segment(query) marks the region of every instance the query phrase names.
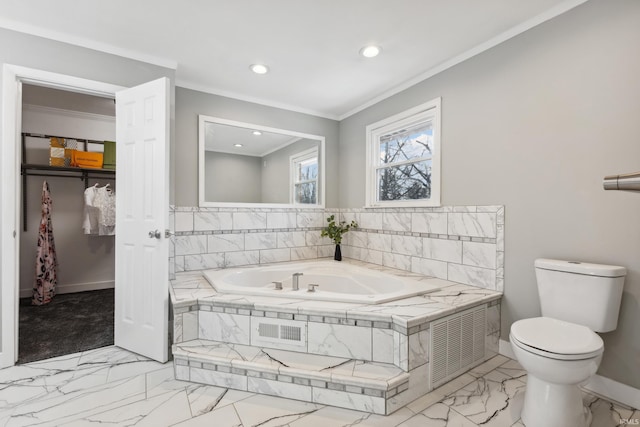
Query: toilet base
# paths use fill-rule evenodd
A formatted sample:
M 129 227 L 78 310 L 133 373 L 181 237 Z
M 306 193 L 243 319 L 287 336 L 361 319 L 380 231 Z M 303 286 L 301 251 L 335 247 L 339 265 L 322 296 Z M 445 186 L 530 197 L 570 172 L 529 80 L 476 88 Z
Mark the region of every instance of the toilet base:
M 523 407 L 521 416 L 522 420 L 527 427 L 588 427 L 591 421 L 591 412 L 584 406 L 580 389 L 577 385 L 563 384 L 565 385 L 551 383 L 538 379 L 529 373 L 528 375 Z

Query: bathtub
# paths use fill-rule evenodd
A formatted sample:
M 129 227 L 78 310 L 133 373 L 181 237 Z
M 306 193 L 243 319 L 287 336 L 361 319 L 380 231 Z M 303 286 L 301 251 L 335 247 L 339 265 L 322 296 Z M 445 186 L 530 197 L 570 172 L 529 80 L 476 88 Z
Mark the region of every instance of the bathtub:
M 204 276 L 219 293 L 277 297 L 298 299 L 371 304 L 377 304 L 437 291 L 439 287 L 430 280 L 416 280 L 346 263 L 329 260 L 292 262 L 262 267 L 244 267 L 203 271 Z M 299 291 L 292 290 L 292 277 L 293 273 L 304 273 L 299 278 Z M 318 284 L 314 292 L 308 292 L 309 284 Z M 277 290 L 274 282 L 281 282 L 283 289 Z

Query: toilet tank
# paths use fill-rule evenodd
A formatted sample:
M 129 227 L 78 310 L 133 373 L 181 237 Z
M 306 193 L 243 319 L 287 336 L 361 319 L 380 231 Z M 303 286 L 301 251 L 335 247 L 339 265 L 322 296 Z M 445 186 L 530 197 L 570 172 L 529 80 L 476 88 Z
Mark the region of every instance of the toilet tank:
M 616 329 L 626 270 L 624 267 L 547 259 L 536 259 L 535 268 L 540 302 L 543 316 L 580 324 L 588 327 L 596 332 L 608 332 Z

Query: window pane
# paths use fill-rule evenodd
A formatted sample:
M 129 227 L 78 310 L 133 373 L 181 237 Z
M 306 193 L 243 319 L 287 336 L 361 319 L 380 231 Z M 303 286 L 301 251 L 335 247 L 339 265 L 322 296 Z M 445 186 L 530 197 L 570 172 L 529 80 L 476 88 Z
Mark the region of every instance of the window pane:
M 432 122 L 420 124 L 408 129 L 403 129 L 381 137 L 379 144 L 379 148 L 380 164 L 387 164 L 414 159 L 427 158 L 431 158 L 433 150 L 433 133 Z
M 431 160 L 394 167 L 382 168 L 378 170 L 377 178 L 378 184 L 378 201 L 428 199 L 431 197 Z
M 316 182 L 309 182 L 301 184 L 295 184 L 295 203 L 306 204 L 316 204 Z
M 312 180 L 317 179 L 318 173 L 318 164 L 317 157 L 305 160 L 296 163 L 296 182 Z

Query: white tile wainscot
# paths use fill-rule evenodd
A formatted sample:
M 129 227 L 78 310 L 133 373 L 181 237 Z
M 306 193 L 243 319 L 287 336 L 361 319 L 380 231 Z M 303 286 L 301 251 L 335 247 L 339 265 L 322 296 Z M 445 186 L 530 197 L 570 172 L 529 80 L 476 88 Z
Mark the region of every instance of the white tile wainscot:
M 355 220 L 359 225 L 357 231 L 345 234 L 342 253 L 345 257 L 448 280 L 503 292 L 504 288 L 504 206 L 447 206 L 436 208 L 387 208 L 365 209 L 340 209 L 341 219 L 348 222 Z
M 211 268 L 229 267 L 328 257 L 334 254 L 334 246 L 330 239 L 320 237 L 320 231 L 326 224 L 326 219 L 331 213 L 348 222 L 355 220 L 360 226 L 344 236 L 342 253 L 344 257 L 503 292 L 504 284 L 504 206 L 447 206 L 436 208 L 323 209 L 287 208 L 263 208 L 259 209 L 233 208 L 172 207 L 171 216 L 176 234 L 171 240 L 170 272 L 173 279 L 175 272 L 192 271 Z
M 393 274 L 436 283 L 441 289 L 431 293 L 380 304 L 333 303 L 283 298 L 218 294 L 199 272 L 178 273 L 172 282 L 171 293 L 174 316 L 174 343 L 173 350 L 176 378 L 189 381 L 381 414 L 390 414 L 430 391 L 430 325 L 432 321 L 475 307 L 486 306 L 485 354 L 481 362 L 497 354 L 500 320 L 500 292 L 348 259 L 346 262 Z M 280 323 L 302 329 L 302 338 L 297 345 L 265 342 L 257 333 L 259 323 L 276 324 Z

